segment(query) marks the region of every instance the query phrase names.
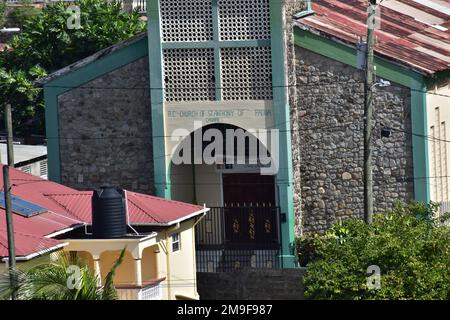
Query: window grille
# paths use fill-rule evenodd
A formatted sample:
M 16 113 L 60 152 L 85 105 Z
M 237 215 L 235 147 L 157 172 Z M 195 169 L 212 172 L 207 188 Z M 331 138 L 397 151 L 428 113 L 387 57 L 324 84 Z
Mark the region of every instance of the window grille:
M 223 90 L 222 95 L 224 100 L 271 100 L 273 96 L 272 91 L 272 74 L 271 51 L 270 47 L 253 47 L 249 48 L 224 48 L 221 50 L 222 64 L 222 82 Z
M 204 41 L 213 40 L 212 8 L 212 0 L 185 0 L 181 1 L 177 0 L 165 0 L 160 2 L 162 34 L 162 38 L 164 42 L 181 42 Z
M 221 40 L 264 40 L 270 39 L 270 15 L 269 0 L 218 0 L 219 11 L 220 37 Z
M 164 59 L 164 69 L 165 97 L 166 101 L 174 102 L 181 101 L 206 101 L 215 99 L 214 59 L 214 53 L 212 48 L 194 48 L 190 49 L 167 49 L 163 51 Z

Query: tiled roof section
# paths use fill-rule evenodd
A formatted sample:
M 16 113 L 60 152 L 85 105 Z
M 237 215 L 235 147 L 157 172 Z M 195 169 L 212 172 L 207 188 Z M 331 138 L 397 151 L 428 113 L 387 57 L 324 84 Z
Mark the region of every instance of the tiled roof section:
M 15 250 L 16 256 L 25 257 L 32 254 L 40 252 L 45 252 L 49 251 L 53 248 L 63 245 L 64 243 L 63 241 L 42 237 L 35 236 L 19 232 L 14 232 Z M 4 257 L 8 256 L 8 243 L 6 233 L 6 229 L 0 228 L 0 257 Z
M 425 75 L 429 75 L 442 71 L 450 69 L 450 2 L 441 0 L 390 0 L 381 2 L 378 7 L 380 16 L 379 26 L 375 33 L 376 37 L 375 53 L 378 55 L 406 66 Z M 324 36 L 350 44 L 356 44 L 360 38 L 365 39 L 367 34 L 367 0 L 323 0 L 313 1 L 312 8 L 315 14 L 311 16 L 297 20 L 296 24 L 301 28 L 317 32 Z
M 158 224 L 165 225 L 194 213 L 202 210 L 203 207 L 160 198 L 127 191 L 129 224 Z M 66 210 L 72 213 L 82 220 L 91 223 L 91 202 L 92 192 L 76 192 L 76 193 L 50 194 L 45 195 Z

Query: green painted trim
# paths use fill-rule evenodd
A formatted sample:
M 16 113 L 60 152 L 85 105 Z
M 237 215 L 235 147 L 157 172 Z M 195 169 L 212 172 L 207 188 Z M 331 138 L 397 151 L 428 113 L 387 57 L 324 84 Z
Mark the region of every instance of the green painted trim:
M 186 42 L 166 42 L 162 43 L 162 49 L 180 49 L 201 48 L 224 48 L 247 47 L 256 47 L 271 46 L 271 40 L 248 40 L 224 41 L 214 40 L 212 41 L 208 41 Z
M 281 223 L 281 231 L 282 253 L 280 257 L 283 268 L 292 268 L 296 266 L 296 261 L 294 251 L 294 209 L 293 202 L 294 196 L 292 183 L 293 179 L 290 128 L 290 110 L 286 88 L 287 84 L 285 62 L 286 60 L 283 11 L 284 9 L 283 2 L 278 0 L 270 0 L 271 39 L 272 55 L 272 61 L 273 101 L 275 113 L 275 119 L 276 127 L 279 131 L 279 170 L 276 179 L 278 194 L 278 202 L 282 213 L 286 214 L 286 221 Z
M 294 30 L 294 39 L 295 45 L 324 56 L 356 68 L 357 66 L 357 61 L 356 48 L 345 45 L 328 39 L 296 27 Z M 407 87 L 411 87 L 411 70 L 405 67 L 392 63 L 385 59 L 379 57 L 375 57 L 374 61 L 377 76 L 402 85 Z
M 163 54 L 161 42 L 162 39 L 160 21 L 160 5 L 159 0 L 147 0 L 148 24 L 148 51 L 150 76 L 151 109 L 152 125 L 153 157 L 155 187 L 156 195 L 167 199 L 171 198 L 170 178 L 166 166 L 164 113 L 164 87 L 163 64 Z
M 413 167 L 415 180 L 414 181 L 414 188 L 415 200 L 418 201 L 430 202 L 431 198 L 430 193 L 429 163 L 428 142 L 427 136 L 428 132 L 427 116 L 426 87 L 423 79 L 419 74 L 413 77 L 413 82 L 411 89 L 411 117 L 412 129 Z M 422 84 L 421 89 L 416 89 L 420 84 Z
M 415 200 L 430 202 L 430 183 L 429 178 L 423 178 L 429 176 L 428 142 L 426 138 L 427 134 L 426 91 L 425 80 L 422 75 L 407 68 L 401 66 L 379 57 L 375 57 L 376 74 L 380 77 L 411 89 L 411 109 L 412 141 L 413 155 Z M 356 67 L 356 49 L 317 35 L 305 30 L 296 27 L 294 31 L 295 45 L 351 66 Z
M 439 84 L 445 81 L 448 82 L 448 81 L 450 77 L 450 70 L 446 70 L 439 72 L 430 77 L 424 79 L 427 86 L 427 88 L 431 89 L 430 87 L 434 86 L 435 84 Z
M 218 0 L 212 0 L 212 13 L 213 31 L 214 53 L 214 63 L 215 89 L 215 98 L 218 102 L 222 100 L 222 87 L 221 64 L 221 48 L 217 45 L 220 41 L 219 11 Z
M 92 62 L 69 73 L 48 82 L 44 86 L 44 95 L 46 110 L 45 109 L 48 158 L 48 179 L 57 182 L 61 182 L 59 137 L 58 102 L 58 96 L 64 93 L 80 86 L 116 69 L 124 66 L 147 55 L 147 39 L 143 38 L 100 59 Z
M 58 96 L 57 89 L 46 89 L 44 85 L 45 116 L 46 122 L 47 150 L 48 158 L 48 179 L 57 182 L 61 182 L 60 172 L 61 174 L 60 163 L 59 134 L 58 105 Z

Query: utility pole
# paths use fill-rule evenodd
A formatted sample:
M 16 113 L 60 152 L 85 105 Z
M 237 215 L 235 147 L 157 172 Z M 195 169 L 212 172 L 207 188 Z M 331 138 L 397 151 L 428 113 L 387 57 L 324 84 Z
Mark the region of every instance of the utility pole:
M 367 45 L 365 71 L 365 90 L 364 113 L 364 217 L 367 224 L 372 223 L 373 215 L 373 184 L 372 161 L 372 140 L 373 118 L 373 98 L 374 76 L 374 37 L 376 18 L 376 0 L 369 0 L 368 15 L 367 25 L 368 29 L 367 34 Z
M 6 104 L 4 109 L 5 125 L 7 132 L 7 152 L 8 164 L 3 166 L 4 194 L 5 201 L 6 221 L 7 228 L 8 248 L 8 262 L 11 288 L 15 289 L 16 278 L 15 269 L 16 271 L 15 249 L 13 219 L 12 211 L 11 190 L 10 178 L 9 173 L 9 167 L 14 165 L 13 142 L 12 117 L 11 112 L 11 105 Z M 12 298 L 14 301 L 16 297 L 13 290 Z

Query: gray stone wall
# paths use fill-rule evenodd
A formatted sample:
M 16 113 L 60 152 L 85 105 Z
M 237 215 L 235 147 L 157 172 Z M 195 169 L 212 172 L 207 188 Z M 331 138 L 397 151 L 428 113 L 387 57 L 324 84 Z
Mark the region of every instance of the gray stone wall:
M 197 289 L 200 296 L 200 300 L 303 300 L 304 296 L 303 277 L 306 269 L 245 269 L 235 273 L 197 273 Z
M 293 15 L 306 9 L 306 0 L 285 0 L 285 23 L 286 27 L 285 31 L 286 41 L 286 64 L 289 104 L 291 106 L 297 105 L 297 94 L 296 85 L 297 81 L 296 76 L 295 49 L 293 28 L 295 27 Z M 294 195 L 293 203 L 294 207 L 294 212 L 301 212 L 301 183 L 300 170 L 301 156 L 298 148 L 292 148 L 293 183 Z M 291 144 L 295 145 L 299 145 L 299 136 L 294 133 L 298 132 L 299 124 L 297 121 L 291 121 Z M 298 119 L 298 108 L 290 108 L 290 119 Z
M 107 183 L 134 191 L 152 194 L 154 189 L 153 183 L 152 140 L 149 83 L 148 57 L 145 57 L 85 84 L 81 87 L 69 91 L 58 98 L 58 108 L 60 144 L 61 174 L 61 183 L 79 189 L 91 189 Z
M 298 130 L 293 132 L 296 137 L 292 146 L 294 154 L 299 153 L 301 158 L 300 169 L 294 166 L 296 180 L 300 177 L 301 193 L 295 196 L 302 198 L 301 209 L 296 211 L 297 233 L 321 233 L 337 220 L 352 217 L 363 218 L 363 107 L 364 99 L 363 76 L 361 71 L 325 57 L 297 47 L 296 53 L 297 102 L 294 108 L 292 121 L 298 123 Z M 390 87 L 377 89 L 375 101 L 375 125 L 373 142 L 374 150 L 374 204 L 376 212 L 383 212 L 392 207 L 395 201 L 407 202 L 413 198 L 413 175 L 410 106 L 410 92 L 408 88 L 393 83 Z M 389 138 L 382 138 L 380 131 L 383 126 L 394 128 Z

